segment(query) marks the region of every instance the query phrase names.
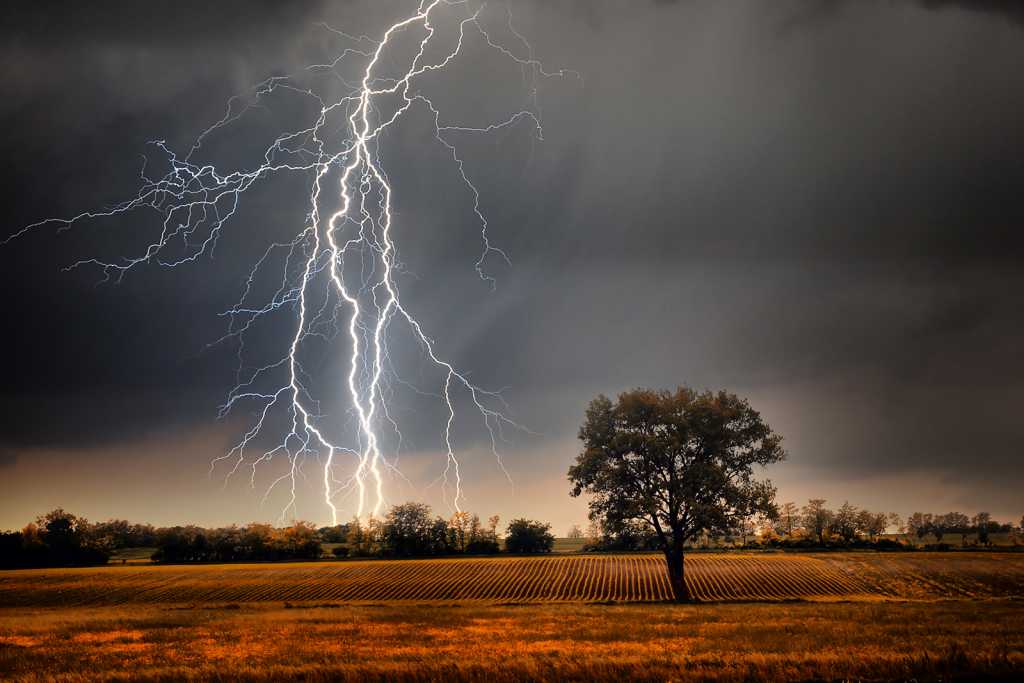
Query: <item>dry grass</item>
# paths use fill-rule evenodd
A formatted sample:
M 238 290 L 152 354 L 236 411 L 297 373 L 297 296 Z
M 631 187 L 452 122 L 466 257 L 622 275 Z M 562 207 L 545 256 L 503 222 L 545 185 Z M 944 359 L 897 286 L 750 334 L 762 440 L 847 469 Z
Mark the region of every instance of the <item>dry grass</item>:
M 679 606 L 669 604 L 484 606 L 328 606 L 289 608 L 264 604 L 192 610 L 165 606 L 0 610 L 0 679 L 15 681 L 157 680 L 458 681 L 594 680 L 767 681 L 860 679 L 881 680 L 1014 679 L 1024 672 L 1024 605 L 1015 601 L 953 601 L 936 603 L 845 603 L 727 604 Z
M 1011 555 L 961 554 L 845 554 L 812 555 L 728 554 L 693 555 L 687 561 L 688 580 L 695 594 L 718 604 L 680 606 L 656 602 L 668 596 L 661 558 L 651 555 L 144 567 L 20 571 L 0 573 L 0 681 L 144 680 L 469 681 L 584 680 L 772 681 L 854 679 L 883 680 L 1020 679 L 1024 666 L 1024 558 Z M 628 605 L 589 604 L 585 601 L 634 601 Z
M 285 602 L 373 602 L 508 603 L 665 601 L 671 597 L 662 557 L 648 555 L 475 558 L 421 560 L 179 566 L 113 566 L 84 569 L 25 570 L 0 573 L 0 607 L 94 606 L 136 603 Z M 956 598 L 978 599 L 1024 597 L 1024 556 L 1015 554 L 955 553 L 839 553 L 812 555 L 718 553 L 690 555 L 686 560 L 687 582 L 693 595 L 703 601 L 866 600 L 930 600 Z

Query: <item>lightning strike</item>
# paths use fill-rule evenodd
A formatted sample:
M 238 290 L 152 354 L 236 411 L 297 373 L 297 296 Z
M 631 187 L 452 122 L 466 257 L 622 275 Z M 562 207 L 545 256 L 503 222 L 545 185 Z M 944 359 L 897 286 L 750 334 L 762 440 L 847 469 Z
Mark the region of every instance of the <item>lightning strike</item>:
M 307 66 L 307 73 L 328 74 L 343 88 L 340 96 L 329 98 L 291 76 L 270 78 L 254 87 L 250 102 L 241 97 L 230 98 L 223 117 L 200 134 L 182 158 L 161 139 L 150 143 L 167 159 L 168 173 L 151 179 L 144 164 L 137 195 L 104 211 L 89 211 L 67 218 L 49 218 L 27 226 L 5 240 L 4 244 L 44 225 L 57 225 L 60 232 L 80 223 L 150 208 L 162 215 L 159 234 L 138 254 L 114 262 L 89 257 L 65 268 L 99 267 L 105 281 L 120 282 L 130 270 L 147 263 L 174 269 L 215 254 L 219 237 L 238 210 L 243 195 L 258 184 L 283 174 L 305 174 L 310 180 L 306 218 L 292 240 L 272 242 L 250 270 L 237 303 L 222 314 L 229 320 L 225 334 L 210 345 L 237 342 L 236 382 L 218 413 L 223 419 L 244 404 L 255 417 L 233 448 L 210 463 L 211 473 L 226 464 L 225 482 L 246 467 L 254 487 L 259 466 L 284 457 L 286 470 L 268 485 L 264 501 L 280 486 L 287 486 L 289 499 L 280 516 L 296 515 L 297 484 L 310 457 L 320 463 L 319 485 L 333 524 L 338 523 L 342 501 L 353 498 L 353 514 L 379 516 L 386 504 L 385 475 L 402 477 L 397 461 L 404 437 L 387 405 L 396 386 L 439 398 L 447 415 L 440 433 L 445 460 L 440 476 L 443 498 L 458 512 L 465 496 L 454 434 L 459 393 L 467 398 L 489 434 L 491 453 L 508 480 L 498 444 L 505 428 L 530 431 L 509 417 L 500 392 L 479 388 L 443 354 L 402 299 L 398 276 L 403 270 L 393 229 L 392 186 L 380 157 L 384 133 L 413 111 L 422 111 L 433 126 L 433 140 L 443 148 L 468 194 L 482 246 L 473 268 L 484 282 L 495 287 L 485 265 L 491 256 L 512 263 L 507 253 L 493 243 L 480 196 L 450 135 L 484 134 L 526 125 L 537 140 L 544 140 L 536 87 L 540 78 L 580 77 L 575 71 L 547 71 L 505 8 L 506 30 L 518 45 L 505 46 L 484 23 L 486 4 L 472 5 L 466 0 L 422 0 L 414 12 L 389 26 L 378 39 L 321 26 L 347 45 L 329 62 Z M 501 120 L 474 125 L 448 121 L 419 85 L 424 76 L 453 67 L 473 32 L 482 45 L 521 68 L 529 91 L 529 105 Z M 227 171 L 193 161 L 213 134 L 235 123 L 264 99 L 280 92 L 315 102 L 316 115 L 301 128 L 282 133 L 267 147 L 257 168 Z M 353 435 L 337 437 L 339 418 L 323 414 L 302 361 L 303 351 L 314 342 L 335 343 L 340 336 L 347 369 L 343 388 L 354 423 Z M 247 336 L 267 317 L 280 311 L 294 312 L 294 330 L 281 357 L 269 363 L 250 368 L 245 356 Z M 390 343 L 400 329 L 408 335 L 443 379 L 435 394 L 400 378 L 391 362 Z M 282 264 L 273 294 L 263 303 L 250 303 L 261 279 L 275 262 Z M 400 58 L 401 40 L 418 31 L 413 52 L 396 77 L 384 75 Z M 266 434 L 278 411 L 285 416 L 286 432 L 265 448 Z M 385 428 L 394 434 L 395 446 L 389 458 L 383 436 Z M 451 41 L 445 47 L 440 22 L 451 21 Z M 356 79 L 346 78 L 343 67 L 359 64 Z

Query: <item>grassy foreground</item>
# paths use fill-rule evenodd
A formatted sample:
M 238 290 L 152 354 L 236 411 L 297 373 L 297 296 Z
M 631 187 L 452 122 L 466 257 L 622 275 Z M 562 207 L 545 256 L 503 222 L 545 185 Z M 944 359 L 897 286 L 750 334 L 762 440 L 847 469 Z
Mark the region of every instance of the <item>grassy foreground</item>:
M 1010 600 L 918 603 L 809 603 L 678 605 L 669 604 L 505 606 L 311 606 L 230 605 L 197 609 L 155 605 L 74 609 L 8 608 L 0 610 L 0 679 L 17 681 L 145 680 L 150 681 L 207 680 L 275 681 L 280 680 L 426 681 L 625 680 L 775 681 L 860 679 L 881 680 L 1019 680 L 1024 671 L 1024 603 Z

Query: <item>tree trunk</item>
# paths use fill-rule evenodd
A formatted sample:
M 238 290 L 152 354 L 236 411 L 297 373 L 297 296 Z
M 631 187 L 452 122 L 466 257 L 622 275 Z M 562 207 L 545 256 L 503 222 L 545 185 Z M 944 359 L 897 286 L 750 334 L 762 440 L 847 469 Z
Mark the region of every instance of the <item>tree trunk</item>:
M 690 601 L 690 596 L 685 582 L 684 571 L 683 547 L 668 547 L 665 552 L 670 583 L 672 589 L 675 602 L 682 603 Z

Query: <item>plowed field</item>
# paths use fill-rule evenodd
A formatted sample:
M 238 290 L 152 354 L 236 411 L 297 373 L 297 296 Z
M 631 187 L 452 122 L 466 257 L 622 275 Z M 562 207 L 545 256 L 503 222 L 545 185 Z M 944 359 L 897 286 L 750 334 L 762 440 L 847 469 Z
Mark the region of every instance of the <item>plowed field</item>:
M 307 603 L 449 602 L 513 603 L 662 601 L 671 598 L 663 557 L 656 555 L 613 555 L 304 563 L 176 566 L 116 566 L 82 569 L 25 570 L 0 572 L 0 607 L 188 603 L 302 602 Z M 850 553 L 807 555 L 718 553 L 689 555 L 685 562 L 687 583 L 693 596 L 703 601 L 854 600 L 901 599 L 917 600 L 1024 597 L 1024 557 L 1006 554 Z

